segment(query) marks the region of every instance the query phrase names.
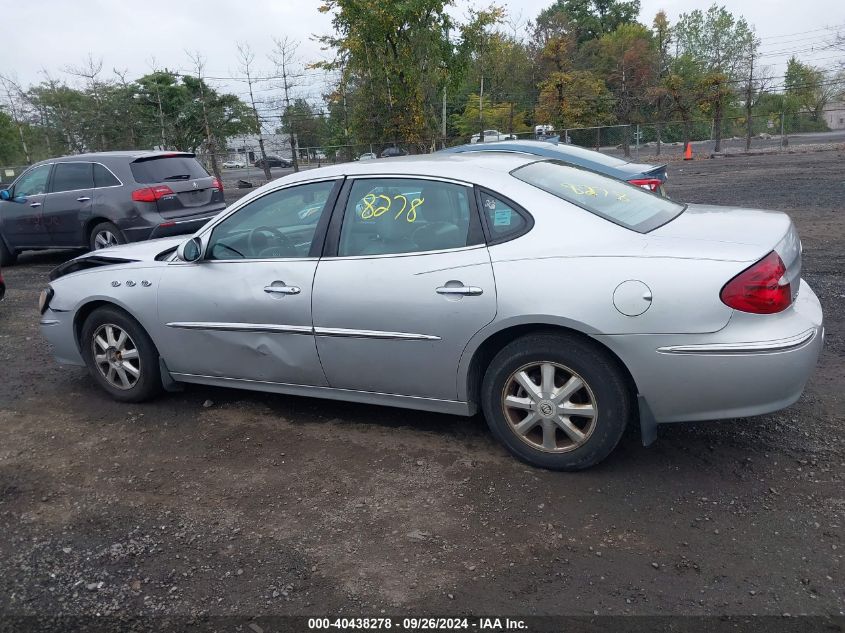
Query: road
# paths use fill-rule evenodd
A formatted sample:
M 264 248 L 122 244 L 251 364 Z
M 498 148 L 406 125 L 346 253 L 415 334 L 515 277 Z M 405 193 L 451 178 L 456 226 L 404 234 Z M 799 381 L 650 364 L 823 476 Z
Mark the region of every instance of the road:
M 23 254 L 19 265 L 3 270 L 10 290 L 0 309 L 0 532 L 0 614 L 225 615 L 300 614 L 323 615 L 433 614 L 716 615 L 844 615 L 845 403 L 845 214 L 845 157 L 841 151 L 671 163 L 669 192 L 679 200 L 769 207 L 790 211 L 803 237 L 805 277 L 816 290 L 826 312 L 827 347 L 801 401 L 785 411 L 752 419 L 663 426 L 656 445 L 643 449 L 636 429 L 627 434 L 614 454 L 596 469 L 570 475 L 536 470 L 515 461 L 491 439 L 482 419 L 196 386 L 143 405 L 116 404 L 99 391 L 82 369 L 56 366 L 39 334 L 35 303 L 49 271 L 68 254 Z

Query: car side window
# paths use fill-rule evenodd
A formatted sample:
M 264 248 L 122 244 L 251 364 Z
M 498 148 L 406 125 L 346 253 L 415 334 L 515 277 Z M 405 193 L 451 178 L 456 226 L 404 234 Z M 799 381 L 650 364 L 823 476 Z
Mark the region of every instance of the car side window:
M 25 196 L 36 195 L 45 193 L 50 172 L 51 165 L 42 165 L 33 168 L 21 176 L 15 184 L 14 191 L 14 196 Z
M 52 193 L 88 189 L 94 188 L 92 163 L 83 162 L 56 163 L 51 188 Z
M 506 203 L 495 196 L 483 191 L 479 191 L 482 210 L 485 216 L 492 242 L 500 242 L 516 236 L 524 232 L 528 225 L 528 221 L 523 215 Z
M 356 256 L 394 254 L 449 249 L 467 246 L 470 238 L 470 210 L 468 190 L 460 185 L 439 181 L 405 178 L 384 178 L 380 179 L 358 179 L 353 182 L 345 210 L 338 251 L 338 256 Z
M 94 183 L 94 187 L 98 188 L 114 186 L 118 186 L 122 183 L 114 176 L 112 172 L 102 165 L 98 163 L 94 163 L 93 167 Z
M 334 180 L 293 186 L 264 195 L 249 203 L 224 220 L 213 229 L 206 253 L 206 259 L 219 260 L 297 258 L 307 257 L 316 232 L 318 222 L 325 210 L 326 204 L 334 185 Z

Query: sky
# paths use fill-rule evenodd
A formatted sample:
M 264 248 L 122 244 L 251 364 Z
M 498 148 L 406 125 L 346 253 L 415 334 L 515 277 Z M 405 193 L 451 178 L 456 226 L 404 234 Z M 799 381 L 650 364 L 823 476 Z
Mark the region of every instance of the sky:
M 45 71 L 56 77 L 64 77 L 63 69 L 82 64 L 90 53 L 94 59 L 102 59 L 104 76 L 114 69 L 127 72 L 128 80 L 147 73 L 154 67 L 190 71 L 192 65 L 187 52 L 199 51 L 205 60 L 205 74 L 209 77 L 240 77 L 236 44 L 246 41 L 255 53 L 255 66 L 259 73 L 272 74 L 275 66 L 266 58 L 273 48 L 273 37 L 299 40 L 298 57 L 305 64 L 330 57 L 313 36 L 332 32 L 330 16 L 319 12 L 320 0 L 138 0 L 0 0 L 0 14 L 4 28 L 0 41 L 0 74 L 16 76 L 23 86 L 41 81 Z M 778 75 L 782 75 L 790 51 L 803 60 L 826 68 L 845 58 L 845 54 L 826 47 L 837 27 L 845 33 L 845 0 L 722 0 L 735 15 L 743 15 L 761 37 L 763 61 Z M 640 22 L 650 25 L 657 10 L 664 9 L 673 23 L 683 12 L 709 7 L 709 0 L 641 0 Z M 508 12 L 511 22 L 524 24 L 553 0 L 497 0 Z M 312 98 L 320 96 L 328 77 L 315 70 L 300 77 L 296 93 Z M 228 79 L 215 79 L 211 85 L 244 96 L 246 84 Z M 458 17 L 466 14 L 470 0 L 457 0 L 452 12 Z M 279 92 L 272 84 L 258 84 L 258 98 Z M 487 0 L 476 0 L 475 6 L 487 6 Z

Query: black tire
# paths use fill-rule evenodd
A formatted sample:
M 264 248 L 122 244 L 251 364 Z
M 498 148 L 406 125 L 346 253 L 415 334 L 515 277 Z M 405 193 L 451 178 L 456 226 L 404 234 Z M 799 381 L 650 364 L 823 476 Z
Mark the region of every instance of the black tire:
M 618 443 L 628 424 L 634 417 L 634 400 L 631 388 L 617 360 L 597 344 L 576 335 L 548 333 L 529 335 L 514 340 L 495 356 L 486 370 L 481 389 L 481 405 L 491 432 L 514 456 L 531 465 L 552 470 L 580 470 L 597 464 L 609 455 Z M 510 382 L 519 370 L 535 371 L 534 364 L 555 364 L 554 380 L 577 377 L 588 386 L 569 397 L 585 403 L 579 406 L 594 406 L 595 418 L 574 416 L 565 419 L 577 425 L 585 438 L 577 441 L 551 420 L 541 420 L 529 433 L 540 435 L 533 443 L 514 428 L 521 420 L 513 418 L 522 412 L 515 408 L 507 409 L 504 405 L 505 389 L 519 388 L 518 381 Z M 543 423 L 554 427 L 553 436 L 563 438 L 558 452 L 546 451 L 540 445 L 544 439 Z M 544 396 L 531 404 L 540 416 L 540 408 L 550 416 L 548 404 L 553 400 Z M 519 396 L 519 402 L 528 402 L 531 398 Z M 524 411 L 526 420 L 530 412 Z M 516 393 L 527 395 L 525 390 Z
M 159 364 L 159 355 L 153 342 L 140 324 L 125 312 L 115 307 L 101 307 L 94 310 L 87 318 L 82 326 L 80 344 L 82 355 L 91 375 L 98 384 L 116 400 L 124 402 L 140 402 L 150 399 L 161 392 L 162 386 Z M 115 326 L 126 333 L 132 346 L 137 352 L 139 374 L 129 388 L 119 388 L 110 383 L 94 358 L 95 335 L 99 333 L 102 337 L 103 328 L 110 325 Z
M 9 249 L 6 244 L 4 240 L 0 235 L 0 267 L 5 266 L 10 266 L 16 263 L 17 259 L 17 253 Z
M 114 243 L 108 244 L 110 246 L 118 244 L 124 244 L 126 241 L 122 233 L 117 226 L 110 222 L 102 222 L 95 225 L 91 230 L 89 234 L 89 249 L 92 251 L 106 247 L 102 245 L 98 245 L 98 238 L 102 235 L 111 235 L 115 239 Z

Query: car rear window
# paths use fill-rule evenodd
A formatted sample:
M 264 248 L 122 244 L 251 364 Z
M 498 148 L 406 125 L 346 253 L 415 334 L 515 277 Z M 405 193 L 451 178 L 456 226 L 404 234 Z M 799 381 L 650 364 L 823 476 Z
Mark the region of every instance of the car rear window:
M 670 221 L 684 211 L 684 206 L 630 184 L 588 170 L 575 167 L 556 160 L 534 162 L 511 171 L 512 176 L 551 194 L 574 204 L 592 213 L 626 228 L 642 233 L 648 232 Z
M 132 162 L 130 166 L 134 180 L 139 183 L 145 184 L 202 178 L 209 177 L 208 173 L 195 158 L 187 156 L 171 156 L 158 158 L 148 159 Z

